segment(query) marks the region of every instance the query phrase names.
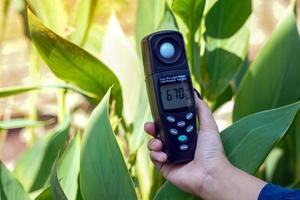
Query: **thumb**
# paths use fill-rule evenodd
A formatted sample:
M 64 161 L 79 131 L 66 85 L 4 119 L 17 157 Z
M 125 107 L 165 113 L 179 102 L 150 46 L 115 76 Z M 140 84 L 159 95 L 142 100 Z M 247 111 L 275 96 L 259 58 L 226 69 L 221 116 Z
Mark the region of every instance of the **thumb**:
M 194 92 L 195 103 L 196 111 L 198 116 L 200 127 L 200 133 L 203 132 L 214 132 L 218 133 L 219 131 L 215 120 L 210 109 L 207 104 L 203 101 L 197 96 L 196 92 Z

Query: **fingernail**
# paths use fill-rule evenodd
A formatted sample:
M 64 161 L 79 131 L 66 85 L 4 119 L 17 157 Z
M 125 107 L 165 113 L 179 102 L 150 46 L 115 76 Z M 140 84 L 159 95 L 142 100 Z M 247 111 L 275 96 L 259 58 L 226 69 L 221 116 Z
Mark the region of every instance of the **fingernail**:
M 203 99 L 199 92 L 194 88 L 194 90 L 199 98 L 202 100 L 203 100 Z

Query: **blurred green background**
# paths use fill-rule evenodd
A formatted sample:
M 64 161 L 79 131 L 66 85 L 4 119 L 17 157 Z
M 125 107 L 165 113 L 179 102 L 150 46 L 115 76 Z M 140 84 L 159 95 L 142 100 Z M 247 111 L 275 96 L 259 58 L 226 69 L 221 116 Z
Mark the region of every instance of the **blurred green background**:
M 147 148 L 148 137 L 143 130 L 143 123 L 151 119 L 146 93 L 139 42 L 145 35 L 158 30 L 173 29 L 180 31 L 184 37 L 194 86 L 199 90 L 213 111 L 220 130 L 225 151 L 232 164 L 247 172 L 267 181 L 294 188 L 300 185 L 300 88 L 300 76 L 299 1 L 289 0 L 217 0 L 47 0 L 0 0 L 0 170 L 4 173 L 0 178 L 0 186 L 4 192 L 4 199 L 147 199 L 166 200 L 170 197 L 176 200 L 197 198 L 185 193 L 163 179 L 149 159 Z

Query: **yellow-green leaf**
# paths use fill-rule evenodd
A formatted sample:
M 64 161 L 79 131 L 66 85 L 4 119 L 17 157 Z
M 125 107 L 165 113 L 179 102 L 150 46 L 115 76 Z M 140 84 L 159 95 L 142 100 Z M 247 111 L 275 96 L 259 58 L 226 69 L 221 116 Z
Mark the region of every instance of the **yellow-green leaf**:
M 112 85 L 114 85 L 112 92 L 113 97 L 117 100 L 117 110 L 120 115 L 122 108 L 122 95 L 118 79 L 109 68 L 96 58 L 81 48 L 59 36 L 42 24 L 38 18 L 29 11 L 28 13 L 29 27 L 32 39 L 41 56 L 55 75 L 59 78 L 71 83 L 88 92 L 98 96 L 98 100 L 102 98 L 108 88 Z
M 136 200 L 137 198 L 129 173 L 115 137 L 109 119 L 108 111 L 110 90 L 109 90 L 100 103 L 92 113 L 84 133 L 82 147 L 80 165 L 80 185 L 82 197 L 87 200 L 92 199 L 113 200 L 121 200 L 125 199 Z

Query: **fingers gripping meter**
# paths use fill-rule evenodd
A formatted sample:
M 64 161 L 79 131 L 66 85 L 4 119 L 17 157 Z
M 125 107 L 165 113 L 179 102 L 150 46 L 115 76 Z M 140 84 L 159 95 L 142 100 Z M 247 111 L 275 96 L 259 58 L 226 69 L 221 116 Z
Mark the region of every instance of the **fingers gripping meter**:
M 142 41 L 142 51 L 148 96 L 152 113 L 155 123 L 156 129 L 163 142 L 164 150 L 168 156 L 168 162 L 177 163 L 187 162 L 193 160 L 197 140 L 196 125 L 196 116 L 193 89 L 182 35 L 176 31 L 160 31 L 147 36 Z

